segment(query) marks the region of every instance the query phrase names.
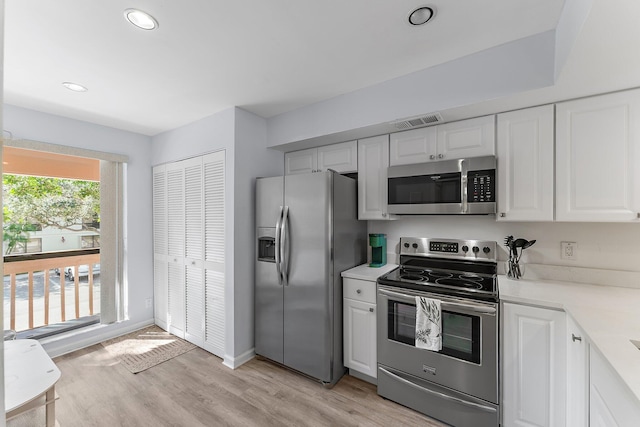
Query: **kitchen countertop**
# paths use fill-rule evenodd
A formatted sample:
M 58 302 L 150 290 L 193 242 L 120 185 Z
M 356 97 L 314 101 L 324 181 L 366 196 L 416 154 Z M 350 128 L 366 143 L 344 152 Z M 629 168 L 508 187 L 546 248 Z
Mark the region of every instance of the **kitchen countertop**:
M 363 264 L 344 271 L 341 274 L 343 278 L 348 278 L 372 281 L 376 281 L 377 278 L 381 276 L 398 267 L 398 265 L 394 264 L 387 264 L 381 267 L 369 267 L 369 264 Z
M 640 402 L 640 350 L 631 343 L 629 339 L 640 340 L 640 289 L 545 280 L 514 280 L 504 276 L 499 276 L 498 281 L 501 302 L 507 302 L 534 305 L 547 308 L 563 310 L 573 318 L 587 336 L 592 345 L 601 353 Z

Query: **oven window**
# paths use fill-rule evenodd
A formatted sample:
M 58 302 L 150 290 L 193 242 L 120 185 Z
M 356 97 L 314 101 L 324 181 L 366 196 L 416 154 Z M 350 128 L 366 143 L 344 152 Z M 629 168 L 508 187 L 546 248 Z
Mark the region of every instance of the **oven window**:
M 440 353 L 459 359 L 478 364 L 480 363 L 480 317 L 471 315 L 442 310 L 442 349 Z M 388 339 L 414 346 L 415 342 L 416 309 L 415 305 L 394 301 L 388 301 Z
M 388 179 L 388 200 L 389 204 L 426 204 L 449 203 L 461 203 L 461 173 L 446 173 L 446 174 L 391 178 Z

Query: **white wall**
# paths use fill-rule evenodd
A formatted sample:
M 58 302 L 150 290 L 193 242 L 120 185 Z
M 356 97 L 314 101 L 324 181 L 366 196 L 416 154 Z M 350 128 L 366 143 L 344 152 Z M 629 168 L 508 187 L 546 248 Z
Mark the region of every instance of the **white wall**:
M 274 147 L 292 142 L 344 132 L 408 117 L 476 103 L 533 89 L 552 85 L 554 81 L 554 59 L 555 31 L 550 31 L 499 46 L 437 66 L 423 70 L 270 118 L 268 122 L 268 146 Z M 372 136 L 364 134 L 357 137 Z
M 153 322 L 153 308 L 146 308 L 145 299 L 153 297 L 153 279 L 151 169 L 151 142 L 149 137 L 115 129 L 25 109 L 9 105 L 4 105 L 4 129 L 10 131 L 14 138 L 32 140 L 68 146 L 126 155 L 128 156 L 126 188 L 127 206 L 127 236 L 125 242 L 125 262 L 128 267 L 126 274 L 128 286 L 129 316 L 128 320 L 117 324 L 103 326 L 97 331 L 75 333 L 63 339 L 47 341 L 44 345 L 50 354 L 56 355 L 99 342 L 107 337 L 119 335 L 124 331 L 138 328 Z
M 508 234 L 530 240 L 535 239 L 536 243 L 524 252 L 522 262 L 527 263 L 631 271 L 640 272 L 640 246 L 638 242 L 640 235 L 640 228 L 637 223 L 562 223 L 558 222 L 544 223 L 515 223 L 495 222 L 495 216 L 460 216 L 403 217 L 396 221 L 369 221 L 369 233 L 387 233 L 388 249 L 388 262 L 397 262 L 398 242 L 400 237 L 431 237 L 488 240 L 498 241 L 499 248 L 499 259 L 505 262 L 508 258 L 508 253 L 503 240 Z M 561 259 L 560 241 L 578 242 L 577 257 L 575 261 Z
M 235 143 L 236 162 L 235 167 L 235 257 L 236 261 L 234 289 L 235 298 L 234 331 L 234 347 L 238 364 L 254 353 L 254 277 L 256 237 L 255 212 L 255 178 L 260 177 L 282 175 L 284 170 L 284 154 L 278 151 L 266 149 L 266 120 L 237 107 L 235 128 L 236 132 Z

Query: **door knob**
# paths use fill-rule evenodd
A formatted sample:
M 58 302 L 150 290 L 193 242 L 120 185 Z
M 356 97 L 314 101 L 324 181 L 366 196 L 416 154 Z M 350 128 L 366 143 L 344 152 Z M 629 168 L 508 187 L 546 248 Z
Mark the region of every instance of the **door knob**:
M 357 294 L 361 294 L 362 290 L 361 292 L 361 289 L 358 289 L 356 290 Z

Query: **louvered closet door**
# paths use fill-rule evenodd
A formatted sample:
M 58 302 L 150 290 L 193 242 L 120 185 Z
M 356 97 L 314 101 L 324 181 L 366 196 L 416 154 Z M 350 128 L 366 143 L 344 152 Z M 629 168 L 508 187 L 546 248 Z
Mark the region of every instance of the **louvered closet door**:
M 204 185 L 204 231 L 205 311 L 205 321 L 204 348 L 220 357 L 224 357 L 225 323 L 224 287 L 225 283 L 225 195 L 224 191 L 225 183 L 225 152 L 221 151 L 203 157 Z
M 166 165 L 167 181 L 167 219 L 168 239 L 167 243 L 168 259 L 168 315 L 169 332 L 180 337 L 184 338 L 185 318 L 185 293 L 184 289 L 185 281 L 184 254 L 185 227 L 184 202 L 184 162 L 177 162 Z
M 205 298 L 204 289 L 203 255 L 204 251 L 203 226 L 203 173 L 202 158 L 198 157 L 184 162 L 185 182 L 185 265 L 185 310 L 185 338 L 198 346 L 203 346 L 205 317 L 204 302 Z
M 168 272 L 167 253 L 167 220 L 166 167 L 162 165 L 153 168 L 153 218 L 154 240 L 154 315 L 155 323 L 163 329 L 167 330 L 168 309 L 167 300 L 168 296 L 167 289 L 167 276 Z

